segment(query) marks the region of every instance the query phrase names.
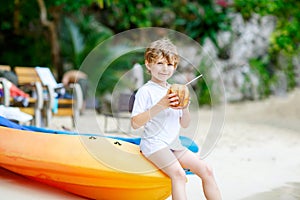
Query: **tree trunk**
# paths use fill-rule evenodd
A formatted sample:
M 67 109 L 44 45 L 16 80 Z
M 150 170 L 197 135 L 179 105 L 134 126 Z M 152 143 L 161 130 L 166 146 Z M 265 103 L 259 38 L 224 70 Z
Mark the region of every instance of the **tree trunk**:
M 49 21 L 47 18 L 47 10 L 45 5 L 44 0 L 37 0 L 38 4 L 40 8 L 40 18 L 42 25 L 48 28 L 49 29 L 51 46 L 51 50 L 52 62 L 54 67 L 57 71 L 57 73 L 59 81 L 60 81 L 63 75 L 63 70 L 62 65 L 60 59 L 60 48 L 57 34 L 56 27 L 55 23 L 53 21 Z
M 14 34 L 19 35 L 20 33 L 20 5 L 19 7 L 20 3 L 19 0 L 14 0 L 14 9 L 13 22 L 14 30 Z

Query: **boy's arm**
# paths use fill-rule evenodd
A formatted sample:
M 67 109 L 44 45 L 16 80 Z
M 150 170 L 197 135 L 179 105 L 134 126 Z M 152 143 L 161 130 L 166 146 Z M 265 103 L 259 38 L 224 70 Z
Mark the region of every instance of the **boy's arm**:
M 187 128 L 191 120 L 190 115 L 190 113 L 188 107 L 187 107 L 183 109 L 182 110 L 182 115 L 180 119 L 180 123 L 181 127 L 186 128 Z
M 148 110 L 137 115 L 132 117 L 131 120 L 131 126 L 135 129 L 139 128 L 143 126 L 155 116 L 160 112 L 168 107 L 176 105 L 178 102 L 178 97 L 173 93 L 169 94 L 167 94 L 156 104 Z
M 158 104 L 156 104 L 148 110 L 135 116 L 131 118 L 131 126 L 135 129 L 139 128 L 143 126 L 149 121 L 157 114 L 161 111 L 165 109 L 164 108 Z

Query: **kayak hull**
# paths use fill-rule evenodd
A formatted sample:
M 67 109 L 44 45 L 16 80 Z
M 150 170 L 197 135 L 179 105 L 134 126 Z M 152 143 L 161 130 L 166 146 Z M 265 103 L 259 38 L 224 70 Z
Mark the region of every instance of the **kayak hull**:
M 138 146 L 127 142 L 115 139 L 94 136 L 92 137 L 88 136 L 48 134 L 44 133 L 19 130 L 4 127 L 0 127 L 0 166 L 9 170 L 27 177 L 84 197 L 92 199 L 123 199 L 121 200 L 147 199 L 151 200 L 156 199 L 160 200 L 165 199 L 171 194 L 171 182 L 169 178 L 145 159 L 139 151 Z

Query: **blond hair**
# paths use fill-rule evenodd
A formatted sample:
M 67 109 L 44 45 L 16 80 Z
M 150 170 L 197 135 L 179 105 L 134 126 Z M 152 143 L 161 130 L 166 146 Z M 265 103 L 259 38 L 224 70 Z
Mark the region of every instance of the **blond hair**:
M 156 63 L 156 61 L 162 58 L 164 58 L 167 60 L 168 64 L 172 64 L 176 69 L 177 66 L 179 61 L 179 57 L 176 46 L 168 39 L 166 38 L 158 40 L 157 40 L 151 43 L 150 44 L 146 50 L 145 53 L 145 60 L 149 63 Z

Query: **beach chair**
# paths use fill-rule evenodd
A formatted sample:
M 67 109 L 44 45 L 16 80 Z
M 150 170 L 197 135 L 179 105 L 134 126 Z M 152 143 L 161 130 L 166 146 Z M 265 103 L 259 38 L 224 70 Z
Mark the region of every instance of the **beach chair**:
M 10 102 L 10 95 L 9 86 L 9 82 L 6 78 L 0 77 L 0 86 L 1 96 L 0 94 L 1 105 L 8 106 L 9 106 Z
M 46 126 L 49 126 L 50 121 L 53 116 L 72 116 L 72 121 L 74 127 L 75 125 L 75 121 L 78 120 L 80 114 L 80 110 L 82 106 L 83 99 L 82 95 L 82 91 L 80 85 L 76 83 L 71 84 L 67 87 L 64 87 L 62 83 L 57 83 L 52 73 L 49 68 L 45 67 L 15 67 L 15 70 L 18 76 L 22 71 L 25 78 L 25 73 L 30 74 L 35 74 L 42 84 L 46 89 L 47 93 L 47 98 L 45 102 L 44 113 L 45 111 L 45 120 Z M 72 92 L 72 98 L 57 98 L 57 94 L 56 91 L 61 89 L 65 89 Z
M 110 112 L 104 112 L 103 114 L 105 119 L 104 122 L 104 132 L 107 133 L 115 133 L 120 131 L 122 123 L 120 122 L 126 120 L 126 124 L 128 127 L 127 132 L 130 132 L 131 128 L 131 122 L 130 122 L 132 107 L 133 102 L 132 100 L 133 94 L 129 93 L 120 93 L 117 98 L 113 98 L 112 103 L 112 111 Z M 108 124 L 109 118 L 110 118 L 116 121 L 116 123 L 117 129 L 109 130 L 108 128 Z
M 10 100 L 10 94 L 8 84 L 8 80 L 6 78 L 2 77 L 0 77 L 0 84 L 1 94 L 0 101 L 2 105 L 9 106 Z M 0 65 L 0 71 L 11 71 L 11 67 L 8 65 Z
M 26 106 L 22 105 L 22 103 L 20 103 L 16 102 L 12 96 L 11 91 L 12 87 L 19 90 L 20 91 L 14 84 L 5 78 L 1 78 L 0 82 L 3 88 L 3 95 L 2 102 L 4 106 L 9 107 L 18 107 L 20 111 L 28 114 L 33 116 L 33 120 L 31 124 L 32 124 L 39 127 L 43 124 L 41 124 L 42 117 L 43 99 L 43 95 L 42 86 L 40 82 L 32 82 L 30 85 L 31 90 L 32 94 L 34 93 L 34 95 L 31 95 L 28 99 L 28 105 Z M 12 71 L 10 66 L 4 66 L 2 65 L 0 69 L 8 71 Z M 29 85 L 26 87 L 29 88 Z M 21 81 L 22 83 L 22 79 L 20 79 Z M 16 85 L 19 86 L 21 85 Z
M 11 71 L 11 67 L 8 65 L 0 65 L 0 70 L 7 71 Z

